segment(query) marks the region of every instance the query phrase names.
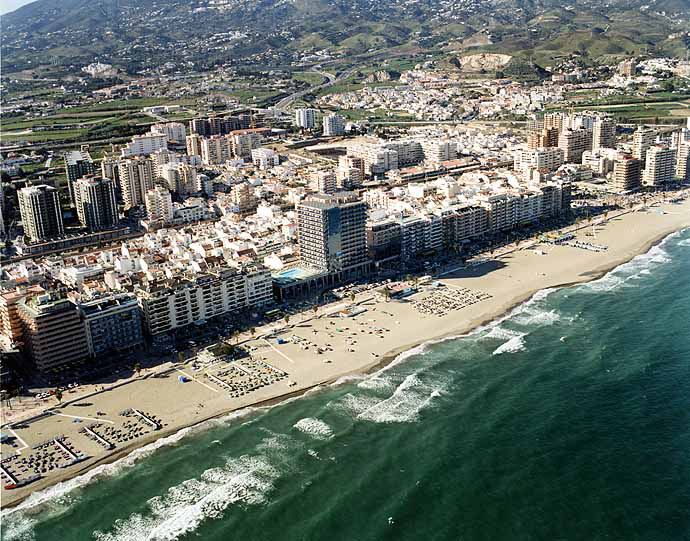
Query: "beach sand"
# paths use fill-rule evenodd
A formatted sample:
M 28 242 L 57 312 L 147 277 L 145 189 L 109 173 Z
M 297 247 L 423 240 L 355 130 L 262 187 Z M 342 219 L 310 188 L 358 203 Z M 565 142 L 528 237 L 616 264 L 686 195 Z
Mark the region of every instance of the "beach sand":
M 432 339 L 463 334 L 502 315 L 540 290 L 588 281 L 648 250 L 655 243 L 672 232 L 690 226 L 690 201 L 610 217 L 606 223 L 596 227 L 596 238 L 591 237 L 592 225 L 584 226 L 577 231 L 578 240 L 609 246 L 608 252 L 597 252 L 566 246 L 525 244 L 502 255 L 495 255 L 490 262 L 467 269 L 452 269 L 438 279 L 447 291 L 463 288 L 488 294 L 489 298 L 442 316 L 422 314 L 414 307 L 414 302 L 432 293 L 424 290 L 402 301 L 385 301 L 372 292 L 361 293 L 355 301 L 366 310 L 354 317 L 338 318 L 328 316 L 348 303 L 344 302 L 322 309 L 316 317 L 310 312 L 292 317 L 288 328 L 280 324 L 282 338 L 298 337 L 313 344 L 307 350 L 295 343 L 278 344 L 275 338 L 262 339 L 263 330 L 259 329 L 256 338 L 244 337 L 244 344 L 251 347 L 253 356 L 288 374 L 286 378 L 237 398 L 230 397 L 227 391 L 205 376 L 203 372 L 217 373 L 223 365 L 195 371 L 188 364 L 169 369 L 166 373 L 150 373 L 118 387 L 55 409 L 51 413 L 14 431 L 30 447 L 59 435 L 65 435 L 75 448 L 87 455 L 88 459 L 67 468 L 55 470 L 29 485 L 12 490 L 2 489 L 2 507 L 15 505 L 32 493 L 85 472 L 98 464 L 111 462 L 152 441 L 208 419 L 250 406 L 266 406 L 349 375 L 374 370 L 388 363 L 400 353 Z M 160 418 L 163 428 L 117 444 L 115 449 L 107 450 L 78 431 L 86 425 L 99 421 L 103 427 L 120 427 L 125 419 L 119 413 L 129 408 L 136 408 Z M 14 452 L 9 446 L 2 445 L 3 458 Z M 319 355 L 315 346 L 333 348 Z M 182 384 L 177 378 L 183 374 L 192 380 Z M 31 448 L 25 448 L 21 456 L 31 454 Z M 76 423 L 74 417 L 86 418 Z

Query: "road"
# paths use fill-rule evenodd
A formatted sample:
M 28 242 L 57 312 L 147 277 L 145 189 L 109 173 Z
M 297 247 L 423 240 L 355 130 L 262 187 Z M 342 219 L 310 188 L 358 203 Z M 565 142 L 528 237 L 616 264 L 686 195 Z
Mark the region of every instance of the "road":
M 325 77 L 329 80 L 319 85 L 310 87 L 292 94 L 280 100 L 275 106 L 276 109 L 287 111 L 293 102 L 305 95 L 331 86 L 337 82 L 349 77 L 355 69 L 355 67 L 345 71 L 336 77 L 335 75 L 324 71 L 312 70 L 311 72 L 316 73 Z

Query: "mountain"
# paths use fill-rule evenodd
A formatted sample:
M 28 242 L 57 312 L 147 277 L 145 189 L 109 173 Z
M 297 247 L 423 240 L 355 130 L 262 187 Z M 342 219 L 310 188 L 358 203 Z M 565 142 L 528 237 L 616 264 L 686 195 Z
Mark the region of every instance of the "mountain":
M 573 51 L 584 51 L 596 56 L 623 55 L 645 50 L 659 54 L 681 54 L 687 49 L 690 11 L 690 0 L 609 0 L 607 4 L 590 0 L 385 0 L 38 0 L 0 18 L 3 27 L 2 60 L 3 74 L 32 69 L 39 65 L 51 65 L 69 71 L 95 61 L 110 63 L 131 73 L 170 62 L 178 68 L 208 69 L 219 63 L 287 65 L 309 52 L 327 51 L 332 55 L 353 59 L 393 53 L 437 53 L 462 54 L 478 51 L 529 55 L 547 61 Z

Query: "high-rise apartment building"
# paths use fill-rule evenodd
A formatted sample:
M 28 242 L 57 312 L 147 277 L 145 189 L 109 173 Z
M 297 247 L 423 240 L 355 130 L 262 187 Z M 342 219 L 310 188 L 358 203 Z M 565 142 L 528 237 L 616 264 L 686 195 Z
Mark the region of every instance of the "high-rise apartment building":
M 345 134 L 345 119 L 341 115 L 335 114 L 328 114 L 323 117 L 323 136 L 337 136 Z
M 337 186 L 339 190 L 347 191 L 362 186 L 364 179 L 364 161 L 361 157 L 349 156 L 340 156 L 338 166 L 336 173 Z
M 332 171 L 320 170 L 312 173 L 311 176 L 313 189 L 322 194 L 334 194 L 337 190 L 337 183 L 336 174 Z
M 203 191 L 200 185 L 200 179 L 196 168 L 184 163 L 169 163 L 161 166 L 161 178 L 165 180 L 166 185 L 171 192 L 175 192 L 181 194 L 189 194 Z
M 23 298 L 19 303 L 19 314 L 22 321 L 23 339 L 25 348 L 37 370 L 44 372 L 54 371 L 63 367 L 84 361 L 89 354 L 85 327 L 80 315 L 78 307 L 69 300 L 62 298 L 58 295 L 46 293 L 40 295 Z
M 593 123 L 593 136 L 592 149 L 607 148 L 616 148 L 616 121 L 611 117 L 597 117 Z
M 202 156 L 202 145 L 203 137 L 197 134 L 191 134 L 186 136 L 185 140 L 186 144 L 186 151 L 187 155 L 191 156 L 193 155 Z
M 564 162 L 564 152 L 562 148 L 556 147 L 543 147 L 534 150 L 524 149 L 516 151 L 514 158 L 514 166 L 516 170 L 523 171 L 529 169 L 534 169 L 546 171 L 556 171 Z
M 550 128 L 544 128 L 539 131 L 530 131 L 527 136 L 527 144 L 529 149 L 531 150 L 544 147 L 554 147 L 558 146 L 559 130 L 556 128 L 552 127 Z
M 81 303 L 78 305 L 83 320 L 86 334 L 88 351 L 91 357 L 96 357 L 108 354 L 131 350 L 143 345 L 143 330 L 141 314 L 136 297 L 130 294 L 120 294 Z
M 241 270 L 221 266 L 210 269 L 207 273 L 191 278 L 176 278 L 162 282 L 147 283 L 140 288 L 136 292 L 147 332 L 152 336 L 195 323 L 204 322 L 215 316 L 247 310 L 255 310 L 273 302 L 272 278 L 270 272 L 262 267 L 246 267 Z
M 682 181 L 690 181 L 690 143 L 682 144 L 677 149 L 675 173 L 676 178 Z
M 351 192 L 342 192 L 336 195 L 312 195 L 298 205 L 298 228 L 300 255 L 301 263 L 307 266 L 331 272 L 346 271 L 367 262 L 366 232 L 365 228 L 367 216 L 366 203 Z
M 45 185 L 25 187 L 18 191 L 18 200 L 21 218 L 25 233 L 32 242 L 39 242 L 50 238 L 62 236 L 64 232 L 62 212 L 60 205 L 58 192 L 55 188 Z
M 74 206 L 74 198 L 73 183 L 84 176 L 91 175 L 96 173 L 97 167 L 87 151 L 70 151 L 65 153 L 64 159 L 70 202 Z
M 564 154 L 564 161 L 567 163 L 581 163 L 582 157 L 582 153 L 586 150 L 591 150 L 592 146 L 592 131 L 583 128 L 572 130 L 565 128 L 560 134 L 558 142 L 558 147 L 562 149 Z
M 309 129 L 314 129 L 316 125 L 316 110 L 309 108 L 299 108 L 295 110 L 295 125 L 300 128 Z
M 232 154 L 231 140 L 228 137 L 220 135 L 214 135 L 212 136 L 201 140 L 201 152 L 202 162 L 207 165 L 221 164 L 228 160 Z
M 254 213 L 258 206 L 258 199 L 255 194 L 253 186 L 248 182 L 242 182 L 233 186 L 230 193 L 230 197 L 233 204 L 233 213 L 237 219 L 241 219 Z
M 79 219 L 82 225 L 90 231 L 98 231 L 115 227 L 119 221 L 118 209 L 115 194 L 115 182 L 111 179 L 91 176 L 79 179 L 75 183 L 75 203 Z
M 653 146 L 647 149 L 646 154 L 645 166 L 643 176 L 643 183 L 648 186 L 656 186 L 673 181 L 674 175 L 675 157 L 675 153 L 673 149 L 662 146 Z
M 656 133 L 655 131 L 644 126 L 639 126 L 633 135 L 633 140 L 632 153 L 634 157 L 645 163 L 647 149 L 655 143 L 656 137 Z
M 629 155 L 624 155 L 615 160 L 611 182 L 612 188 L 619 193 L 635 191 L 639 189 L 641 184 L 642 161 Z
M 167 142 L 168 138 L 166 134 L 156 133 L 154 132 L 141 135 L 136 135 L 132 137 L 131 141 L 124 146 L 121 151 L 121 156 L 124 158 L 143 155 L 148 155 L 160 149 L 167 148 Z
M 184 124 L 177 122 L 170 122 L 168 123 L 158 123 L 151 126 L 151 130 L 152 132 L 165 134 L 168 140 L 174 141 L 178 143 L 185 143 L 186 131 Z
M 153 161 L 146 157 L 139 157 L 120 161 L 119 167 L 120 183 L 125 210 L 144 204 L 144 196 L 147 191 L 153 188 L 154 184 L 154 172 Z
M 173 218 L 173 207 L 171 194 L 169 190 L 162 186 L 158 186 L 147 191 L 145 195 L 145 204 L 148 218 L 153 221 L 161 221 L 165 223 L 171 222 Z

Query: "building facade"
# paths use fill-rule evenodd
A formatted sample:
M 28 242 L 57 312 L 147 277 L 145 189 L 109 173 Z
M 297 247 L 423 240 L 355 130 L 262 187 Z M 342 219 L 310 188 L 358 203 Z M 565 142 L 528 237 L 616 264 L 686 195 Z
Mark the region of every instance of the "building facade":
M 55 188 L 45 185 L 24 187 L 17 192 L 20 213 L 25 233 L 33 243 L 64 235 L 64 227 L 58 192 Z

